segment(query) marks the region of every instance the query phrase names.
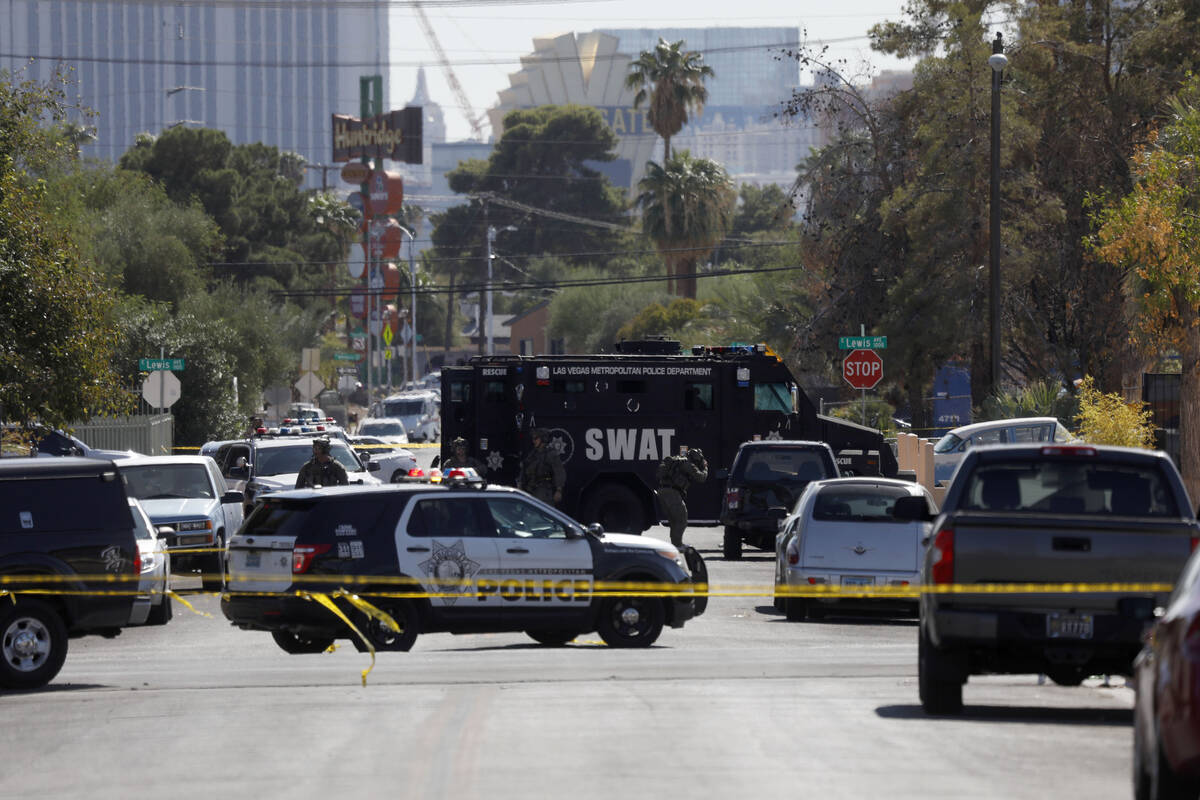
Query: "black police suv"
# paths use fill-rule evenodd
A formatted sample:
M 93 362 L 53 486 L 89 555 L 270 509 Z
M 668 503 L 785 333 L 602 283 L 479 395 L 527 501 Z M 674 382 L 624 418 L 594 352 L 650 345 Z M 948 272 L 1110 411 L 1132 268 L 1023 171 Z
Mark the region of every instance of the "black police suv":
M 717 477 L 726 477 L 726 489 L 720 513 L 720 522 L 724 525 L 723 554 L 728 559 L 741 559 L 743 541 L 765 550 L 774 550 L 779 521 L 789 514 L 806 485 L 811 481 L 840 477 L 832 449 L 825 442 L 778 440 L 745 441 L 740 447 L 726 476 L 718 472 Z
M 0 596 L 0 688 L 29 689 L 46 685 L 58 674 L 65 660 L 69 638 L 92 634 L 114 637 L 129 623 L 141 572 L 133 520 L 123 481 L 112 461 L 67 456 L 60 458 L 13 458 L 0 460 L 0 592 L 11 596 Z
M 639 536 L 603 533 L 598 525 L 586 527 L 519 490 L 467 481 L 457 484 L 419 483 L 339 487 L 274 493 L 264 498 L 229 544 L 228 591 L 221 602 L 224 615 L 241 629 L 270 631 L 278 645 L 290 653 L 321 652 L 336 639 L 351 638 L 360 649 L 366 649 L 344 622 L 321 604 L 296 593 L 348 590 L 389 613 L 402 630 L 398 633 L 341 599 L 337 604 L 378 649 L 407 651 L 419 633 L 523 631 L 540 644 L 562 645 L 584 632 L 595 631 L 611 646 L 646 647 L 656 641 L 665 625 L 678 628 L 705 609 L 705 597 L 693 596 L 694 584 L 708 582 L 703 560 L 690 547 L 684 555 L 667 542 Z M 613 588 L 631 590 L 628 596 L 604 593 Z

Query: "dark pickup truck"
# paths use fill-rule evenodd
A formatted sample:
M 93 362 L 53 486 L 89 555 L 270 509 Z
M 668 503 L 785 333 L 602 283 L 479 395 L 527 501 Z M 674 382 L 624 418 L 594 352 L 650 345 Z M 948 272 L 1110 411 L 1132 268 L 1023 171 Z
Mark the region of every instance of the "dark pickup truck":
M 88 458 L 65 457 L 61 458 L 7 458 L 0 461 L 0 592 L 8 596 L 0 596 L 0 689 L 29 689 L 45 685 L 57 675 L 65 660 L 68 638 L 91 634 L 114 636 L 129 624 L 140 573 L 134 526 L 124 484 L 112 461 Z
M 1147 628 L 1200 537 L 1200 528 L 1177 470 L 1165 453 L 1126 448 L 1082 445 L 980 447 L 970 451 L 956 473 L 930 537 L 923 567 L 919 635 L 919 693 L 924 710 L 935 715 L 961 712 L 963 686 L 969 675 L 989 673 L 1044 673 L 1060 685 L 1076 685 L 1091 674 L 1129 674 Z

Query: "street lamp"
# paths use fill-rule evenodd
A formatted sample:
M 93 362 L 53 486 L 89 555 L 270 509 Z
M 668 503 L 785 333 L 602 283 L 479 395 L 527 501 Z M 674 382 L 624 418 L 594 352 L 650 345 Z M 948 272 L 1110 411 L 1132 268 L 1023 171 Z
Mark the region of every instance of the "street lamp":
M 516 231 L 517 227 L 511 225 L 498 229 L 494 226 L 489 226 L 487 230 L 487 267 L 486 310 L 485 320 L 486 330 L 486 355 L 494 355 L 493 332 L 492 318 L 493 312 L 492 282 L 493 278 L 493 247 L 498 231 Z
M 416 273 L 414 256 L 415 242 L 415 233 L 401 224 L 399 229 L 408 236 L 410 245 L 409 249 L 411 306 L 412 348 L 412 365 L 411 380 L 415 383 L 417 379 L 417 323 L 416 282 Z
M 992 71 L 991 116 L 990 210 L 989 221 L 990 255 L 990 299 L 989 303 L 991 364 L 991 390 L 993 394 L 999 392 L 1001 355 L 1000 330 L 1000 188 L 999 180 L 1000 162 L 1000 93 L 1002 73 L 1009 63 L 1003 52 L 1002 34 L 998 31 L 992 44 L 992 55 L 987 59 Z

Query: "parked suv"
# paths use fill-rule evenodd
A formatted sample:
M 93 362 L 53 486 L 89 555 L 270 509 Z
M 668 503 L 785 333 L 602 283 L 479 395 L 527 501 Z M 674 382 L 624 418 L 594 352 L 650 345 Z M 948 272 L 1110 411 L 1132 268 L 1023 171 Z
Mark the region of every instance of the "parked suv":
M 0 687 L 14 689 L 38 688 L 53 680 L 64 664 L 69 638 L 92 634 L 115 637 L 130 621 L 141 572 L 133 520 L 125 487 L 112 461 L 67 456 L 60 458 L 16 458 L 0 460 L 0 579 L 0 592 L 10 592 L 12 596 L 0 598 Z M 24 594 L 25 589 L 43 592 L 48 588 L 62 593 Z
M 402 630 L 395 633 L 340 599 L 339 607 L 379 649 L 407 651 L 419 633 L 523 631 L 540 644 L 561 645 L 592 630 L 611 646 L 642 647 L 652 645 L 665 625 L 676 628 L 703 611 L 706 598 L 692 596 L 691 582 L 707 583 L 703 559 L 689 547 L 683 554 L 667 542 L 647 537 L 604 533 L 598 525 L 584 526 L 520 490 L 465 479 L 457 483 L 452 473 L 446 484 L 416 483 L 295 490 L 273 494 L 258 506 L 229 544 L 229 591 L 220 603 L 225 616 L 242 629 L 271 632 L 277 644 L 288 653 L 320 653 L 337 639 L 349 638 L 363 646 L 341 619 L 324 606 L 296 595 L 297 591 L 318 592 L 352 586 L 359 596 L 387 611 Z M 600 585 L 612 583 L 682 587 L 674 593 L 618 595 Z
M 761 549 L 774 550 L 780 521 L 790 513 L 804 488 L 812 481 L 840 477 L 832 449 L 825 442 L 786 440 L 747 441 L 741 445 L 727 474 L 722 469 L 715 477 L 726 478 L 726 490 L 719 521 L 724 525 L 723 554 L 728 559 L 741 559 L 743 542 L 748 542 Z

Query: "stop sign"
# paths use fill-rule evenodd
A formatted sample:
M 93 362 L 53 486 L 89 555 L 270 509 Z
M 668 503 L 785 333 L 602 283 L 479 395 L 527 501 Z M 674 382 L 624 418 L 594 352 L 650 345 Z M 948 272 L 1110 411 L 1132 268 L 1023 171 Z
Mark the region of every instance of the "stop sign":
M 874 388 L 882 378 L 883 372 L 883 360 L 874 350 L 858 349 L 849 353 L 843 361 L 843 375 L 846 381 L 854 388 L 864 390 Z

